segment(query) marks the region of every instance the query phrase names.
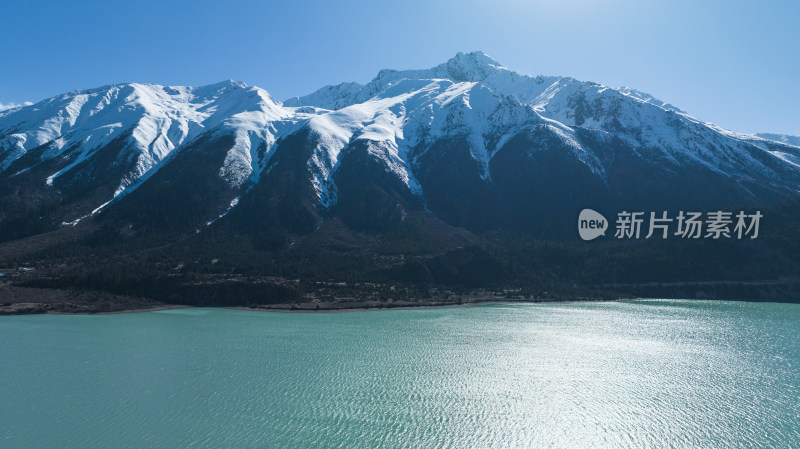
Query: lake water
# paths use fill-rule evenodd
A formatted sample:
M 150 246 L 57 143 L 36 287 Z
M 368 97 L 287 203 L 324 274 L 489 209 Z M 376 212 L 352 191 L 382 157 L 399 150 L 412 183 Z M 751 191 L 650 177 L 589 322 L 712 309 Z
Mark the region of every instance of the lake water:
M 800 447 L 800 305 L 789 304 L 663 300 L 623 302 L 477 306 L 431 309 L 311 314 L 266 313 L 218 309 L 193 309 L 97 316 L 0 316 L 0 448 L 161 448 L 196 447 L 353 448 L 687 448 Z

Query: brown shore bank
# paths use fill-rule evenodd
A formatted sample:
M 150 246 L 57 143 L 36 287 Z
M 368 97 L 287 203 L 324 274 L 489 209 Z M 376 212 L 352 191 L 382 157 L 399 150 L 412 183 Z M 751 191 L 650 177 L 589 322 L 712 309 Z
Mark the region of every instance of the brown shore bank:
M 211 303 L 189 304 L 178 304 L 131 296 L 111 294 L 103 292 L 12 286 L 14 285 L 0 285 L 0 315 L 41 314 L 100 314 L 153 311 L 189 307 L 221 307 L 239 310 L 283 312 L 324 312 L 403 309 L 434 307 L 445 307 L 499 303 L 529 303 L 579 301 L 597 301 L 619 299 L 608 297 L 574 297 L 530 298 L 486 292 L 477 292 L 459 295 L 449 293 L 435 297 L 406 299 L 358 299 L 354 297 L 333 297 L 327 296 L 322 299 L 317 295 L 311 294 L 292 302 L 271 302 L 267 304 L 252 302 L 244 302 L 240 304 Z
M 49 313 L 58 314 L 97 314 L 157 310 L 184 307 L 219 307 L 261 311 L 314 312 L 454 306 L 489 303 L 530 303 L 576 301 L 607 301 L 638 298 L 675 298 L 786 302 L 800 302 L 800 281 L 795 278 L 761 281 L 717 281 L 629 284 L 606 284 L 590 286 L 569 285 L 558 288 L 481 288 L 473 289 L 393 283 L 314 281 L 261 276 L 255 277 L 210 274 L 190 277 L 174 275 L 133 284 L 117 291 L 91 289 L 77 285 L 65 285 L 56 278 L 42 276 L 40 272 L 25 272 L 0 281 L 0 315 Z
M 0 284 L 0 315 L 41 314 L 45 313 L 58 314 L 93 314 L 116 313 L 159 310 L 179 308 L 186 306 L 165 303 L 136 297 L 88 291 L 80 291 L 57 289 L 22 287 L 5 284 Z

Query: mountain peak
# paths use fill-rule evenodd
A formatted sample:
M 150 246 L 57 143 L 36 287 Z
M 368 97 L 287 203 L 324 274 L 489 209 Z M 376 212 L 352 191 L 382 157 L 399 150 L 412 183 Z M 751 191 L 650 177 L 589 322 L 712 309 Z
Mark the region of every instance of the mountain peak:
M 225 92 L 240 89 L 244 89 L 249 88 L 247 84 L 241 81 L 235 81 L 231 79 L 230 79 L 207 85 L 195 87 L 196 91 L 205 91 L 212 92 L 210 91 Z
M 482 51 L 474 51 L 469 53 L 459 52 L 452 58 L 445 63 L 434 68 L 433 71 L 439 75 L 457 82 L 474 82 L 481 81 L 499 70 L 507 70 L 506 68 Z
M 395 226 L 412 210 L 452 225 L 480 229 L 509 226 L 545 230 L 540 217 L 566 216 L 584 204 L 599 204 L 604 207 L 672 209 L 766 204 L 800 196 L 800 146 L 727 132 L 703 123 L 642 92 L 560 77 L 532 77 L 511 72 L 483 52 L 459 53 L 442 64 L 423 70 L 386 70 L 368 84 L 347 83 L 326 87 L 308 96 L 275 103 L 266 91 L 229 80 L 200 87 L 129 83 L 60 95 L 28 107 L 0 113 L 0 205 L 0 236 L 25 236 L 30 229 L 50 230 L 101 213 L 144 228 L 184 226 L 191 231 L 211 225 L 234 208 L 229 222 L 283 233 L 283 227 L 309 232 L 324 216 L 337 216 L 356 226 Z M 671 188 L 677 181 L 683 185 L 679 193 Z M 641 178 L 654 180 L 642 188 Z
M 497 68 L 503 67 L 501 64 L 482 51 L 475 51 L 467 53 L 463 52 L 458 52 L 455 56 L 448 60 L 446 64 L 451 66 L 474 67 Z
M 455 82 L 480 82 L 499 71 L 508 71 L 508 69 L 482 51 L 475 51 L 468 53 L 460 52 L 446 62 L 429 69 L 417 70 L 403 70 L 385 69 L 381 70 L 373 81 L 380 84 L 389 81 L 405 78 L 414 79 L 439 78 L 448 79 Z
M 249 87 L 245 82 L 241 81 L 236 81 L 232 79 L 228 79 L 218 82 L 203 86 L 199 86 L 205 88 L 222 87 L 245 88 Z

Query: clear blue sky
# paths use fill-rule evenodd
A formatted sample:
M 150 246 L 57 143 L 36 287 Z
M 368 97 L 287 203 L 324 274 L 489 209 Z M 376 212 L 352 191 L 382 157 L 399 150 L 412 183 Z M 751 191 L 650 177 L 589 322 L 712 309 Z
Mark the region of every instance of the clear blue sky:
M 0 103 L 35 101 L 70 90 L 121 82 L 200 85 L 231 78 L 267 89 L 277 99 L 308 93 L 322 86 L 343 81 L 367 82 L 382 68 L 426 68 L 445 61 L 459 51 L 483 50 L 510 68 L 525 74 L 564 75 L 614 86 L 627 85 L 650 93 L 702 119 L 736 131 L 800 134 L 800 1 L 626 0 L 363 1 L 146 1 L 66 1 L 6 0 L 0 3 Z

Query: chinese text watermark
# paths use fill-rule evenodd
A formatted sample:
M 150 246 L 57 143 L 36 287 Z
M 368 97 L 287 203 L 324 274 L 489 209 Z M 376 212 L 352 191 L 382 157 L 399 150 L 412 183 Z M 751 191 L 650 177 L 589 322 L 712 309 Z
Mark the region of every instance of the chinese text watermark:
M 671 237 L 685 239 L 756 239 L 759 235 L 760 220 L 763 216 L 760 211 L 749 213 L 741 211 L 735 214 L 729 211 L 693 212 L 680 211 L 676 216 L 669 216 L 668 212 L 635 212 L 621 211 L 617 215 L 614 237 L 618 239 L 666 239 Z M 602 214 L 590 209 L 584 209 L 579 216 L 579 235 L 584 240 L 591 240 L 605 234 L 609 223 Z

